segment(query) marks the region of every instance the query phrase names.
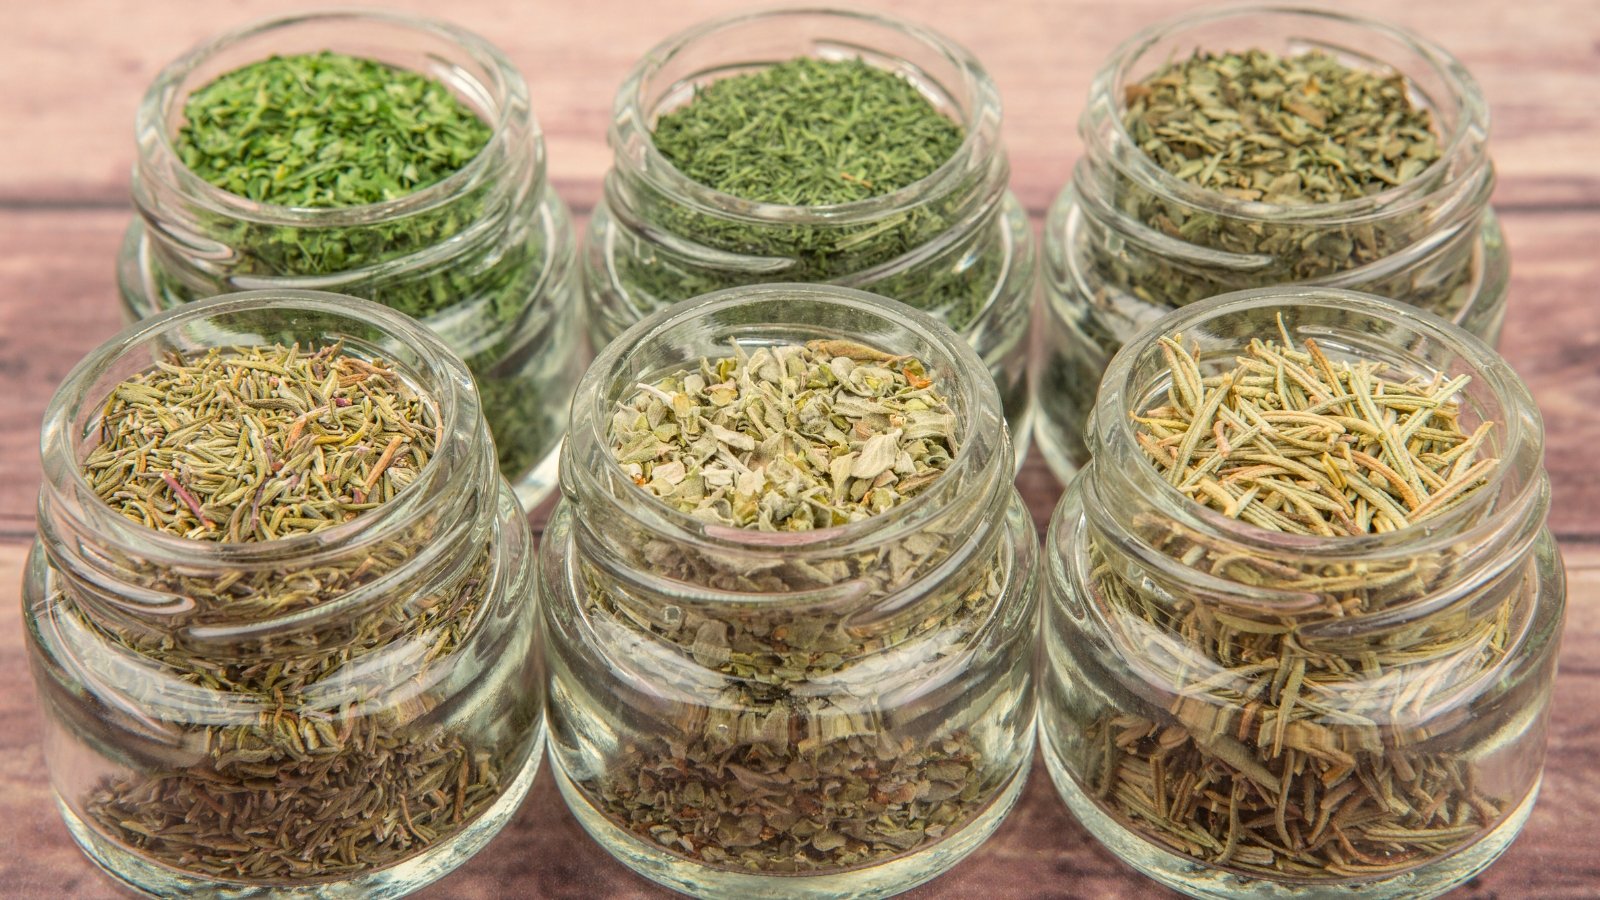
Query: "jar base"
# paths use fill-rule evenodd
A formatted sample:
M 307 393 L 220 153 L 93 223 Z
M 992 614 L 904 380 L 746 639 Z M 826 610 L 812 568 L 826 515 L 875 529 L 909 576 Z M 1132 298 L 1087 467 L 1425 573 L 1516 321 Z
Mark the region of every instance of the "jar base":
M 821 900 L 825 898 L 885 898 L 901 893 L 944 873 L 982 845 L 1009 813 L 1027 780 L 1033 753 L 1030 745 L 1023 764 L 982 813 L 947 838 L 926 849 L 876 865 L 820 875 L 760 875 L 716 869 L 662 850 L 619 826 L 594 807 L 565 774 L 556 757 L 552 754 L 551 770 L 567 806 L 588 834 L 615 858 L 639 874 L 676 891 L 703 898 L 739 898 L 743 900 Z
M 1341 896 L 1353 896 L 1375 900 L 1423 900 L 1441 895 L 1481 873 L 1505 852 L 1524 826 L 1536 802 L 1540 784 L 1537 780 L 1523 801 L 1496 827 L 1473 845 L 1432 862 L 1391 876 L 1365 879 L 1350 879 L 1331 884 L 1267 880 L 1220 869 L 1164 850 L 1111 817 L 1081 789 L 1054 752 L 1047 734 L 1040 740 L 1050 776 L 1064 802 L 1082 825 L 1118 859 L 1165 886 L 1191 897 L 1224 900 L 1270 900 L 1327 896 L 1331 889 Z
M 80 849 L 113 880 L 143 896 L 166 898 L 176 897 L 241 898 L 356 898 L 371 900 L 402 897 L 435 882 L 467 861 L 493 839 L 516 813 L 534 781 L 543 755 L 544 742 L 542 726 L 527 761 L 499 799 L 459 834 L 413 859 L 376 871 L 345 879 L 297 886 L 255 884 L 199 877 L 153 861 L 105 837 L 84 821 L 57 795 L 57 804 L 68 829 Z

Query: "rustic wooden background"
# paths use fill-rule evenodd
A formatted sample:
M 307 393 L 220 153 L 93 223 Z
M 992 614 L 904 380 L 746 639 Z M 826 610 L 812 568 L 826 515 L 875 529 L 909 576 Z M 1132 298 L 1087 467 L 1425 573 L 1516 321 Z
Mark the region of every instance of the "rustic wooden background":
M 127 196 L 134 108 L 160 66 L 215 32 L 284 10 L 271 0 L 182 3 L 171 0 L 7 4 L 0 40 L 0 483 L 0 897 L 102 897 L 118 893 L 75 849 L 59 819 L 47 786 L 16 601 L 24 555 L 33 536 L 40 417 L 50 393 L 77 359 L 119 329 L 112 261 L 130 213 Z M 1344 6 L 1425 32 L 1457 55 L 1481 81 L 1494 114 L 1492 150 L 1501 177 L 1495 200 L 1514 254 L 1511 307 L 1502 350 L 1534 390 L 1547 423 L 1547 464 L 1556 494 L 1550 522 L 1566 556 L 1570 606 L 1542 799 L 1522 836 L 1496 867 L 1457 893 L 1459 898 L 1600 897 L 1600 858 L 1592 846 L 1600 821 L 1600 392 L 1600 10 L 1597 0 L 1415 0 L 1409 3 L 1348 0 Z M 994 74 L 1006 103 L 1005 131 L 1016 192 L 1037 219 L 1063 183 L 1081 148 L 1074 127 L 1092 73 L 1115 44 L 1144 25 L 1198 5 L 1168 0 L 939 0 L 920 3 L 879 1 L 870 5 L 931 25 L 970 47 Z M 749 5 L 725 0 L 572 3 L 460 0 L 444 5 L 408 0 L 388 5 L 427 14 L 431 7 L 497 43 L 524 72 L 547 137 L 552 183 L 582 218 L 592 206 L 609 159 L 603 138 L 614 88 L 633 61 L 669 32 Z M 1145 897 L 1165 894 L 1100 849 L 1067 813 L 1038 768 L 1022 801 L 991 842 L 948 875 L 912 893 L 913 897 Z M 474 860 L 424 893 L 428 897 L 654 897 L 663 895 L 591 844 L 563 807 L 546 772 L 511 826 Z M 1019 482 L 1041 527 L 1060 489 L 1035 455 Z

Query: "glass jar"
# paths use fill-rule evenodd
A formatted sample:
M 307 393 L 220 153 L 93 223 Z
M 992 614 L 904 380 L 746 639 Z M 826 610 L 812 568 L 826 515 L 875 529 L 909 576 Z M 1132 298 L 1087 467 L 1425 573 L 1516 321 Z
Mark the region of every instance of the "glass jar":
M 712 290 L 764 282 L 828 282 L 872 291 L 937 316 L 972 344 L 998 384 L 1019 466 L 1028 446 L 1030 404 L 1026 372 L 1026 340 L 1035 283 L 1034 242 L 1026 213 L 1008 189 L 1009 166 L 999 136 L 1002 105 L 988 73 L 967 51 L 934 32 L 892 18 L 844 11 L 772 10 L 717 20 L 687 30 L 657 46 L 631 71 L 616 95 L 608 140 L 615 158 L 586 235 L 583 255 L 584 289 L 591 342 L 598 348 L 653 311 Z M 857 58 L 910 79 L 936 107 L 964 126 L 965 139 L 952 157 L 929 176 L 883 197 L 825 206 L 793 206 L 752 201 L 716 191 L 687 177 L 657 150 L 651 134 L 657 118 L 688 101 L 696 89 L 715 79 L 805 56 L 836 60 Z
M 1060 793 L 1083 824 L 1119 858 L 1174 889 L 1199 897 L 1431 897 L 1464 882 L 1494 861 L 1516 837 L 1533 805 L 1540 782 L 1565 599 L 1564 572 L 1546 521 L 1549 499 L 1539 414 L 1525 386 L 1485 343 L 1443 320 L 1371 295 L 1329 289 L 1288 287 L 1235 293 L 1190 305 L 1128 341 L 1107 371 L 1091 423 L 1092 460 L 1068 488 L 1046 538 L 1045 666 L 1040 722 L 1044 756 Z M 1386 379 L 1471 377 L 1460 397 L 1464 430 L 1493 421 L 1486 456 L 1499 456 L 1498 472 L 1454 508 L 1411 527 L 1360 537 L 1301 536 L 1253 527 L 1196 503 L 1167 482 L 1138 446 L 1130 414 L 1160 402 L 1171 381 L 1158 338 L 1179 333 L 1200 347 L 1202 373 L 1225 371 L 1253 336 L 1276 333 L 1278 315 L 1295 343 L 1311 337 L 1328 358 L 1383 362 Z
M 1024 784 L 1033 752 L 1036 541 L 1026 510 L 1011 480 L 1011 455 L 993 382 L 971 347 L 928 315 L 878 296 L 839 287 L 795 284 L 733 288 L 651 315 L 602 352 L 581 383 L 560 470 L 563 496 L 541 547 L 540 587 L 548 632 L 552 768 L 569 807 L 596 841 L 634 870 L 676 889 L 704 897 L 883 897 L 905 890 L 952 866 L 997 828 Z M 607 430 L 617 402 L 643 382 L 742 349 L 827 338 L 843 338 L 920 359 L 956 414 L 959 452 L 948 468 L 919 495 L 867 520 L 805 532 L 743 530 L 697 519 L 643 491 L 613 458 Z
M 137 216 L 127 232 L 117 268 L 125 310 L 132 320 L 202 297 L 238 290 L 300 288 L 336 291 L 372 299 L 419 319 L 466 361 L 477 382 L 502 469 L 529 510 L 553 489 L 558 448 L 572 391 L 587 359 L 575 273 L 575 236 L 566 208 L 546 181 L 543 137 L 529 109 L 526 83 L 509 61 L 483 39 L 450 25 L 380 11 L 310 13 L 255 24 L 206 43 L 166 67 L 147 91 L 138 114 L 132 190 Z M 265 57 L 327 50 L 373 60 L 439 80 L 493 129 L 487 145 L 459 171 L 432 185 L 383 203 L 329 208 L 296 208 L 257 202 L 209 184 L 184 164 L 173 143 L 189 94 L 221 75 Z
M 1492 344 L 1498 340 L 1505 309 L 1510 264 L 1500 227 L 1489 202 L 1495 176 L 1487 151 L 1488 109 L 1474 79 L 1447 51 L 1407 31 L 1332 11 L 1247 7 L 1197 13 L 1149 28 L 1123 44 L 1096 76 L 1078 128 L 1086 149 L 1069 182 L 1049 211 L 1044 229 L 1044 322 L 1034 356 L 1038 441 L 1046 459 L 1063 482 L 1087 460 L 1090 448 L 1084 427 L 1102 374 L 1120 345 L 1149 323 L 1178 307 L 1224 292 L 1293 282 L 1369 291 L 1439 314 Z M 1320 49 L 1352 67 L 1396 71 L 1404 78 L 1412 102 L 1429 111 L 1439 135 L 1440 158 L 1408 182 L 1370 196 L 1343 202 L 1297 206 L 1239 200 L 1175 177 L 1150 158 L 1133 140 L 1123 122 L 1126 92 L 1164 64 L 1200 51 L 1240 51 L 1260 49 L 1287 56 Z
M 356 298 L 308 291 L 261 291 L 215 298 L 155 316 L 123 331 L 76 367 L 48 405 L 41 442 L 45 476 L 38 513 L 39 534 L 24 575 L 23 603 L 29 655 L 45 725 L 44 753 L 62 815 L 81 849 L 119 882 L 153 896 L 395 897 L 437 879 L 483 847 L 512 815 L 533 780 L 543 748 L 543 696 L 534 607 L 531 538 L 523 512 L 495 467 L 494 452 L 468 371 L 444 345 L 405 316 Z M 190 540 L 136 523 L 100 499 L 79 466 L 99 439 L 102 411 L 113 388 L 174 352 L 292 341 L 323 346 L 342 340 L 347 354 L 383 359 L 436 408 L 440 436 L 435 454 L 397 498 L 323 531 L 252 544 Z

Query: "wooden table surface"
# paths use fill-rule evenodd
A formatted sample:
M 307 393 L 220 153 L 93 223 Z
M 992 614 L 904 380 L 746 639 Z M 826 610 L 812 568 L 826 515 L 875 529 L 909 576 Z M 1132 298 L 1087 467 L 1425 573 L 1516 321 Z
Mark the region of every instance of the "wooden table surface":
M 131 211 L 127 199 L 134 111 L 144 89 L 162 65 L 209 35 L 282 10 L 266 0 L 203 4 L 135 0 L 8 4 L 0 43 L 0 335 L 0 897 L 117 897 L 113 884 L 77 853 L 49 793 L 16 600 L 25 553 L 33 536 L 40 418 L 48 397 L 75 361 L 120 328 L 112 262 Z M 1493 110 L 1492 152 L 1500 178 L 1494 201 L 1512 248 L 1514 278 L 1502 351 L 1533 389 L 1547 421 L 1547 458 L 1555 498 L 1550 521 L 1566 559 L 1570 603 L 1542 797 L 1522 836 L 1493 869 L 1458 892 L 1457 898 L 1600 897 L 1600 659 L 1600 279 L 1600 4 L 1593 0 L 1419 0 L 1406 4 L 1355 0 L 1344 5 L 1422 31 L 1456 54 L 1479 79 Z M 1092 73 L 1116 43 L 1149 23 L 1194 6 L 1169 0 L 949 0 L 880 3 L 873 5 L 935 27 L 971 48 L 994 75 L 1006 104 L 1005 130 L 1016 192 L 1037 220 L 1082 150 L 1074 128 Z M 432 6 L 498 44 L 525 74 L 547 138 L 552 183 L 581 218 L 594 205 L 609 158 L 603 139 L 614 89 L 631 63 L 661 38 L 694 22 L 745 7 L 725 0 L 661 3 L 460 0 L 442 5 L 408 0 L 387 5 L 422 13 Z M 956 869 L 908 896 L 1009 898 L 1144 897 L 1166 894 L 1100 849 L 1069 815 L 1038 766 L 1022 801 L 991 841 Z M 665 894 L 622 867 L 587 839 L 562 804 L 545 770 L 508 829 L 473 860 L 420 895 L 428 897 L 653 897 Z M 1019 482 L 1041 527 L 1061 490 L 1035 454 Z

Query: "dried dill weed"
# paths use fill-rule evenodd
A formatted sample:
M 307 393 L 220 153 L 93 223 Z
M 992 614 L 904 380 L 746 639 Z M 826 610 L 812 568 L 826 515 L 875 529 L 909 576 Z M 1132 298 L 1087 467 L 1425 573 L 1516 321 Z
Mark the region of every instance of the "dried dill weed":
M 98 372 L 126 370 L 110 345 L 56 399 L 102 397 L 75 463 L 87 494 L 73 502 L 70 482 L 52 482 L 41 505 L 41 553 L 27 589 L 38 685 L 60 748 L 76 744 L 94 765 L 52 759 L 53 775 L 74 835 L 91 857 L 120 879 L 152 894 L 333 884 L 364 890 L 409 889 L 430 881 L 497 830 L 528 786 L 541 722 L 532 678 L 532 616 L 514 592 L 528 580 L 528 539 L 519 509 L 498 477 L 475 399 L 441 377 L 450 364 L 403 367 L 339 341 L 156 351 L 154 365 L 113 382 Z M 259 300 L 183 310 L 190 321 L 270 320 L 278 308 Z M 341 298 L 281 303 L 305 318 L 372 314 L 372 305 Z M 73 441 L 46 430 L 46 466 Z M 442 431 L 451 412 L 468 417 L 449 436 Z
M 1389 26 L 1312 11 L 1245 9 L 1202 13 L 1149 29 L 1125 44 L 1098 75 L 1081 124 L 1088 150 L 1051 211 L 1045 231 L 1049 314 L 1038 365 L 1045 413 L 1040 430 L 1050 463 L 1063 476 L 1088 459 L 1082 432 L 1098 379 L 1121 342 L 1172 308 L 1232 290 L 1298 282 L 1331 283 L 1391 297 L 1450 319 L 1481 337 L 1496 340 L 1503 319 L 1508 265 L 1500 229 L 1488 202 L 1495 178 L 1486 147 L 1487 113 L 1476 85 L 1443 50 Z
M 1469 878 L 1505 850 L 1531 809 L 1541 763 L 1548 695 L 1565 591 L 1546 531 L 1537 416 L 1524 389 L 1489 350 L 1465 333 L 1368 295 L 1322 290 L 1289 300 L 1262 290 L 1205 301 L 1187 321 L 1201 336 L 1147 332 L 1109 376 L 1098 414 L 1112 414 L 1112 402 L 1131 402 L 1128 425 L 1109 425 L 1079 485 L 1058 510 L 1050 542 L 1065 560 L 1054 572 L 1050 638 L 1064 648 L 1049 676 L 1059 688 L 1044 717 L 1048 760 L 1063 796 L 1094 833 L 1144 872 L 1197 896 L 1226 896 L 1228 886 L 1311 894 L 1357 883 L 1377 896 L 1433 896 Z M 1276 338 L 1240 336 L 1279 303 Z
M 143 216 L 129 228 L 119 272 L 126 312 L 134 318 L 238 288 L 315 286 L 369 298 L 425 322 L 466 360 L 479 382 L 503 469 L 525 499 L 536 500 L 551 486 L 552 473 L 534 471 L 552 455 L 561 433 L 560 410 L 581 369 L 580 324 L 568 313 L 578 299 L 571 272 L 575 244 L 565 209 L 544 183 L 543 151 L 520 74 L 488 43 L 452 26 L 380 12 L 334 12 L 262 23 L 218 38 L 167 66 L 152 86 L 139 113 L 140 152 L 132 194 Z
M 1009 477 L 1010 463 L 991 380 L 952 333 L 912 354 L 840 337 L 793 338 L 822 320 L 881 325 L 910 344 L 926 333 L 890 327 L 899 305 L 857 291 L 791 285 L 716 294 L 676 319 L 663 314 L 640 326 L 641 341 L 612 345 L 585 382 L 615 399 L 599 405 L 580 389 L 574 432 L 592 436 L 569 450 L 564 472 L 581 469 L 542 549 L 551 639 L 554 759 L 569 806 L 606 849 L 647 876 L 690 893 L 756 891 L 773 875 L 797 877 L 793 890 L 885 896 L 937 874 L 982 840 L 1004 814 L 1021 782 L 1029 745 L 1032 551 L 1029 529 Z M 706 333 L 729 321 L 775 321 L 770 339 L 747 330 L 703 355 L 627 383 L 606 378 L 666 348 L 703 307 Z
M 870 15 L 808 10 L 778 10 L 707 23 L 670 39 L 643 58 L 619 89 L 609 142 L 615 154 L 605 196 L 588 229 L 585 290 L 591 338 L 598 347 L 652 312 L 703 293 L 743 285 L 778 282 L 831 283 L 866 289 L 930 313 L 970 339 L 994 373 L 1018 444 L 1025 442 L 1027 390 L 1019 353 L 1029 321 L 1034 274 L 1033 242 L 1024 211 L 1007 190 L 1009 168 L 999 137 L 1000 103 L 991 79 L 969 52 L 918 26 Z

